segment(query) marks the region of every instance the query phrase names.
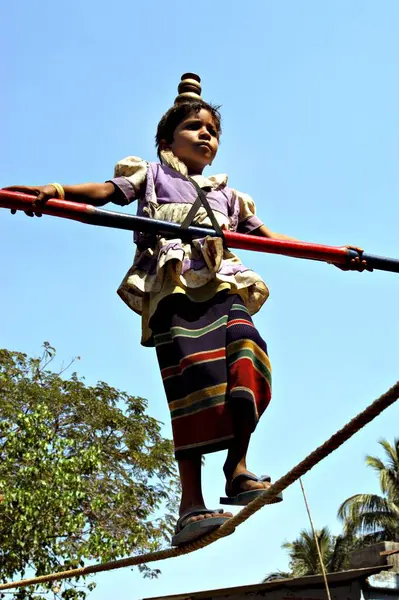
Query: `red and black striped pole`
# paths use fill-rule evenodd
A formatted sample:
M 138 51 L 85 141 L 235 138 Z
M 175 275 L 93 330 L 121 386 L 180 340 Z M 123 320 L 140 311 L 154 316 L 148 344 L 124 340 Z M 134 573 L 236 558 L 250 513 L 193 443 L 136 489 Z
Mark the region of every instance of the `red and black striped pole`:
M 101 209 L 88 204 L 78 203 L 62 200 L 51 199 L 40 209 L 43 214 L 70 219 L 84 223 L 113 228 L 159 234 L 169 237 L 177 237 L 184 240 L 203 237 L 208 235 L 215 236 L 219 235 L 214 230 L 206 227 L 191 226 L 186 229 L 181 228 L 180 224 L 152 219 Z M 323 261 L 343 266 L 348 265 L 352 259 L 366 260 L 368 268 L 399 273 L 399 259 L 387 258 L 358 252 L 346 247 L 338 247 L 295 241 L 278 240 L 243 234 L 224 230 L 223 234 L 227 247 L 283 255 L 291 257 Z M 32 209 L 32 195 L 4 190 L 0 190 L 0 207 L 5 208 L 26 211 Z

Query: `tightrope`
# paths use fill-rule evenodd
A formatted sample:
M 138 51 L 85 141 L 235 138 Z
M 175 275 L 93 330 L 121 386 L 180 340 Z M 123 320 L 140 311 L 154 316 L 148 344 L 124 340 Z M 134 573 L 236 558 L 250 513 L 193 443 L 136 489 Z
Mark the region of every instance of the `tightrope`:
M 87 575 L 171 558 L 187 554 L 200 549 L 231 533 L 251 516 L 265 505 L 269 504 L 273 497 L 286 489 L 327 456 L 334 451 L 399 398 L 399 380 L 397 383 L 339 430 L 286 474 L 279 479 L 260 495 L 215 531 L 193 542 L 177 548 L 173 548 L 80 568 L 73 569 L 9 583 L 0 584 L 0 590 L 24 587 L 83 576 Z

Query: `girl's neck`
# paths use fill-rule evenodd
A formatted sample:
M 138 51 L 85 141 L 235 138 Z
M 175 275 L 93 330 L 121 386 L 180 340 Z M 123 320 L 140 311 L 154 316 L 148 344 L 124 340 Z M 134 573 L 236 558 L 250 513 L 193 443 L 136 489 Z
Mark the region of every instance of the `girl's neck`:
M 198 169 L 192 168 L 187 166 L 187 172 L 189 176 L 202 175 L 203 169 Z
M 171 150 L 162 150 L 160 153 L 160 158 L 162 163 L 165 164 L 180 173 L 185 176 L 189 176 L 202 175 L 203 168 L 197 168 L 187 165 L 176 157 Z

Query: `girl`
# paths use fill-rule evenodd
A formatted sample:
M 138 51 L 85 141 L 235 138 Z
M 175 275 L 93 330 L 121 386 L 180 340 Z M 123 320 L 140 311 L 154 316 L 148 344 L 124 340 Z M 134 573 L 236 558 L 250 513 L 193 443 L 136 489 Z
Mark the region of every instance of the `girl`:
M 177 545 L 193 540 L 213 530 L 231 517 L 231 513 L 206 508 L 201 489 L 201 456 L 206 453 L 227 449 L 224 471 L 226 482 L 224 504 L 244 505 L 270 486 L 270 477 L 258 478 L 247 470 L 246 457 L 250 437 L 271 398 L 271 371 L 266 345 L 253 324 L 251 315 L 257 312 L 268 297 L 267 287 L 260 276 L 243 265 L 237 257 L 224 247 L 222 239 L 210 236 L 187 243 L 181 240 L 136 233 L 134 237 L 137 247 L 134 263 L 117 291 L 121 297 L 142 319 L 142 345 L 155 346 L 171 415 L 176 458 L 178 462 L 182 491 L 180 514 L 172 544 Z M 47 200 L 54 197 L 101 206 L 109 202 L 124 206 L 138 199 L 138 215 L 181 223 L 184 228 L 191 223 L 277 239 L 294 239 L 271 231 L 256 215 L 254 202 L 250 197 L 227 186 L 227 175 L 205 177 L 202 172 L 216 158 L 221 132 L 221 121 L 218 109 L 202 100 L 199 76 L 185 73 L 179 86 L 179 94 L 174 106 L 161 118 L 156 135 L 159 163 L 150 163 L 136 157 L 128 157 L 117 163 L 113 179 L 106 182 L 63 186 L 56 184 L 33 187 L 14 186 L 7 189 L 34 194 L 30 216 L 40 216 L 40 209 Z

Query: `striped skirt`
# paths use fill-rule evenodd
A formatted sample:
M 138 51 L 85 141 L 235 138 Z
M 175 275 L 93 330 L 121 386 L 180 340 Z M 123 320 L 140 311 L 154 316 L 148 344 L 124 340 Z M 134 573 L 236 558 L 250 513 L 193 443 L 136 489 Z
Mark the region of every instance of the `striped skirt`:
M 271 369 L 265 343 L 254 326 L 251 317 L 240 296 L 221 292 L 208 302 L 194 303 L 182 294 L 173 294 L 162 301 L 151 324 L 158 359 L 171 416 L 176 459 L 181 459 L 228 448 L 240 427 L 252 432 L 271 399 Z

